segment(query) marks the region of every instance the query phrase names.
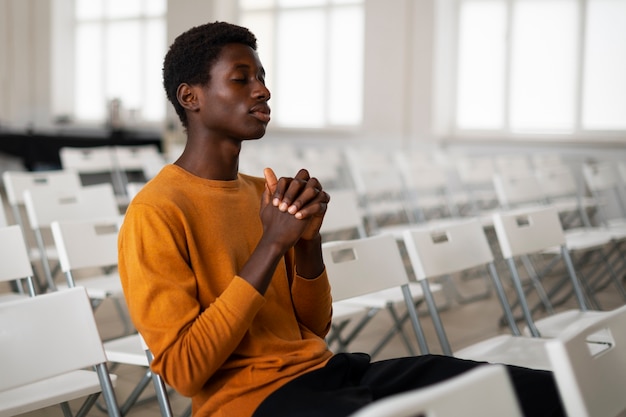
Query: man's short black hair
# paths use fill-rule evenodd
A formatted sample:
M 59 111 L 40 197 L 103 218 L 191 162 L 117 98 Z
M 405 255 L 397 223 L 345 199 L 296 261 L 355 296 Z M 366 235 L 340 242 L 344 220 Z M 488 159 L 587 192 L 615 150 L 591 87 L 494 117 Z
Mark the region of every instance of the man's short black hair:
M 168 99 L 173 105 L 184 127 L 187 127 L 187 119 L 184 109 L 177 100 L 177 90 L 180 84 L 185 83 L 191 85 L 206 84 L 209 80 L 209 74 L 212 66 L 217 59 L 224 45 L 232 43 L 239 43 L 247 45 L 253 49 L 257 50 L 257 41 L 255 35 L 246 28 L 225 22 L 212 22 L 192 28 L 178 36 L 170 47 L 165 57 L 163 67 L 163 83 Z

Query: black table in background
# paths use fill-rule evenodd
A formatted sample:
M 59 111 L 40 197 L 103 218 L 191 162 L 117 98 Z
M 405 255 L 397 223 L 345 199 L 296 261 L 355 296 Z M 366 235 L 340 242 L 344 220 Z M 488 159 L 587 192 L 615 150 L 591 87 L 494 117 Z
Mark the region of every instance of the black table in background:
M 152 131 L 126 130 L 112 130 L 84 131 L 62 130 L 51 132 L 25 131 L 12 131 L 0 129 L 0 152 L 17 157 L 21 160 L 25 168 L 30 171 L 58 169 L 62 168 L 59 156 L 59 150 L 63 147 L 129 146 L 150 145 L 156 145 L 162 151 L 162 138 L 160 133 Z

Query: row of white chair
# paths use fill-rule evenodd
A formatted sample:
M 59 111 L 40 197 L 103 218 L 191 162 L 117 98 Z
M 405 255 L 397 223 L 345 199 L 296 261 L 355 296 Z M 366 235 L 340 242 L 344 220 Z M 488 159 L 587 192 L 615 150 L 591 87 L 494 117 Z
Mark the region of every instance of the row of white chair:
M 555 316 L 557 327 L 553 320 L 535 323 L 531 316 L 527 316 L 529 327 L 545 330 L 545 334 L 524 335 L 519 331 L 515 334 L 494 337 L 453 353 L 447 342 L 443 325 L 435 307 L 429 311 L 436 324 L 444 353 L 468 359 L 552 370 L 557 376 L 560 391 L 569 414 L 583 416 L 612 416 L 626 408 L 626 403 L 616 387 L 626 382 L 625 353 L 621 340 L 626 336 L 626 306 L 609 312 L 590 312 L 584 308 L 573 310 Z M 345 241 L 324 242 L 324 254 L 335 303 L 348 302 L 369 293 L 400 286 L 404 295 L 406 309 L 411 310 L 416 338 L 423 354 L 428 352 L 406 276 L 393 266 L 401 261 L 396 240 L 388 234 Z M 489 266 L 497 285 L 498 279 L 492 264 L 493 260 L 483 229 L 476 220 L 437 230 L 420 229 L 406 230 L 404 237 L 419 280 L 424 286 L 424 293 L 428 294 L 428 279 L 469 267 Z M 564 238 L 556 210 L 547 209 L 501 214 L 494 219 L 499 236 L 506 244 L 505 256 L 509 259 L 531 250 L 560 245 L 564 259 L 568 260 Z M 384 410 L 404 401 L 414 404 L 411 397 L 421 398 L 419 392 L 371 406 L 371 414 L 364 410 L 355 416 L 384 415 Z M 513 274 L 519 297 L 524 299 L 517 275 Z M 608 393 L 604 403 L 595 400 L 599 393 Z M 392 416 L 415 415 L 415 407 L 412 415 L 405 409 Z M 499 290 L 503 307 L 507 306 L 506 295 Z M 596 385 L 588 383 L 587 375 L 595 375 Z M 580 291 L 574 274 L 571 283 Z

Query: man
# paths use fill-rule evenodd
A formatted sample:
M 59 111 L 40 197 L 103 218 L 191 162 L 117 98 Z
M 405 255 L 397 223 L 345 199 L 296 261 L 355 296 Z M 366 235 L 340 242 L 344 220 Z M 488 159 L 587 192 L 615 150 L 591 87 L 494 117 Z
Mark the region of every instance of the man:
M 256 51 L 256 37 L 245 28 L 217 21 L 190 29 L 175 40 L 165 58 L 163 72 L 166 92 L 187 132 L 187 144 L 179 159 L 165 168 L 141 190 L 129 206 L 119 240 L 119 269 L 131 317 L 155 356 L 152 368 L 180 393 L 192 397 L 194 416 L 297 416 L 312 415 L 345 416 L 375 399 L 442 380 L 481 364 L 435 355 L 371 363 L 367 354 L 331 354 L 324 341 L 332 316 L 330 289 L 323 263 L 319 230 L 330 198 L 317 180 L 302 168 L 294 178 L 278 178 L 267 168 L 262 179 L 238 173 L 239 155 L 243 141 L 262 138 L 270 118 L 270 92 L 264 83 L 264 71 Z M 532 395 L 528 416 L 548 415 L 560 405 L 551 374 L 511 368 L 520 398 Z

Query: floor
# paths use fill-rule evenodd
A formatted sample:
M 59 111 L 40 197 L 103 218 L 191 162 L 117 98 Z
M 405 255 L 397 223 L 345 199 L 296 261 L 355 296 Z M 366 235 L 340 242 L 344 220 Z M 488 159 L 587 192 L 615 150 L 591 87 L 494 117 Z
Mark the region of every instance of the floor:
M 441 317 L 454 351 L 488 337 L 509 332 L 502 320 L 502 310 L 486 277 L 479 275 L 475 276 L 453 276 L 441 283 L 445 289 L 436 293 L 436 299 L 441 312 Z M 369 351 L 373 346 L 391 326 L 391 321 L 386 311 L 380 311 L 348 348 L 352 351 Z M 121 405 L 144 373 L 144 369 L 134 366 L 111 364 L 112 372 L 117 375 L 116 392 L 118 401 Z M 94 313 L 104 341 L 120 334 L 121 326 L 120 320 L 112 302 L 106 301 Z M 158 416 L 159 412 L 158 404 L 154 398 L 152 386 L 148 386 L 140 401 L 131 408 L 128 415 L 135 417 Z M 623 305 L 625 301 L 611 284 L 595 293 L 602 309 L 610 309 Z M 441 353 L 433 325 L 425 310 L 425 306 L 421 305 L 419 310 L 431 353 Z M 397 334 L 374 359 L 382 359 L 407 355 L 408 351 Z M 175 415 L 181 415 L 187 408 L 189 400 L 171 391 L 172 407 Z M 52 407 L 26 414 L 33 417 L 54 417 L 63 415 L 60 407 Z M 561 275 L 555 274 L 544 279 L 543 283 L 548 288 L 560 279 Z M 506 268 L 500 259 L 497 265 L 505 284 L 509 282 Z M 573 299 L 567 299 L 561 304 L 555 307 L 556 311 L 575 306 Z M 89 413 L 90 417 L 105 416 L 105 411 L 100 406 Z M 538 309 L 535 313 L 536 318 L 546 314 L 544 310 Z M 0 284 L 0 292 L 10 290 L 8 286 Z M 535 292 L 531 292 L 532 303 L 536 302 Z M 414 336 L 412 340 L 414 350 L 418 351 Z M 592 270 L 598 266 L 588 265 L 586 271 Z M 407 334 L 411 337 L 410 326 L 406 325 Z M 508 292 L 512 295 L 511 285 L 506 285 Z M 74 409 L 78 408 L 77 402 L 71 404 Z M 486 290 L 490 290 L 488 294 L 484 295 Z

